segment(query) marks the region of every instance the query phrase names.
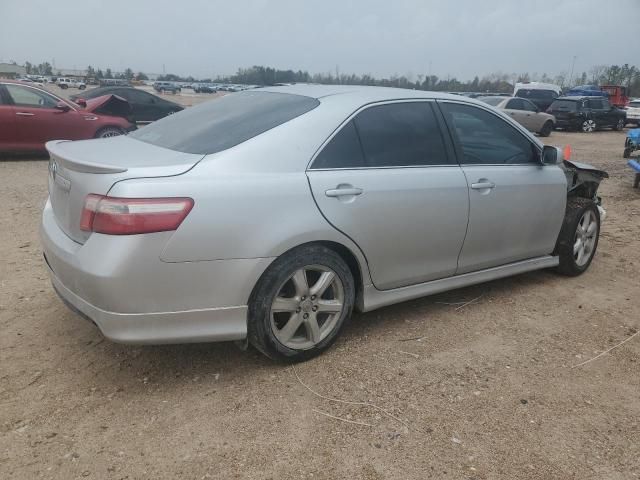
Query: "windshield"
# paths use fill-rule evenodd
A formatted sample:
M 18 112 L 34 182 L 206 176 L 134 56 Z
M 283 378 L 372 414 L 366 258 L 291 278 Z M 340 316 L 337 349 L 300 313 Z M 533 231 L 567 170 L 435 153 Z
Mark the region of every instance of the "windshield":
M 523 98 L 551 99 L 559 96 L 553 90 L 531 89 L 521 89 L 517 91 L 516 96 Z
M 226 96 L 185 110 L 178 114 L 170 116 L 134 132 L 129 136 L 147 143 L 182 152 L 197 154 L 211 154 L 230 148 L 275 127 L 312 110 L 319 104 L 318 100 L 305 96 L 268 92 L 247 91 Z
M 629 106 L 632 107 L 636 107 L 636 108 L 640 107 L 640 101 L 633 101 L 629 103 Z

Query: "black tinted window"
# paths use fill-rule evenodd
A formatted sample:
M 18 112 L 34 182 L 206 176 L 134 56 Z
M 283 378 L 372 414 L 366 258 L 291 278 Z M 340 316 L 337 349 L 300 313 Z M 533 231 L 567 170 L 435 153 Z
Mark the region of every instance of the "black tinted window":
M 229 95 L 184 110 L 178 114 L 166 117 L 130 134 L 132 138 L 166 148 L 188 153 L 207 154 L 218 152 L 232 147 L 303 114 L 310 111 L 319 104 L 318 100 L 304 96 L 278 93 L 249 91 Z
M 442 103 L 443 110 L 449 123 L 456 135 L 463 154 L 462 164 L 512 164 L 537 163 L 538 159 L 537 149 L 532 142 L 505 121 L 482 109 L 472 106 L 450 103 Z
M 436 165 L 449 163 L 437 121 L 430 104 L 425 102 L 400 103 L 370 107 L 356 116 L 355 122 L 360 138 L 367 166 L 374 167 Z
M 325 168 L 356 168 L 365 166 L 364 159 L 360 143 L 353 121 L 351 121 L 339 131 L 324 148 L 314 161 L 312 168 L 318 169 Z
M 556 100 L 551 104 L 550 109 L 553 111 L 570 112 L 574 112 L 578 111 L 579 104 L 577 101 L 567 100 Z
M 525 109 L 524 105 L 524 101 L 521 99 L 512 99 L 507 103 L 506 108 L 508 109 L 519 110 L 523 110 Z
M 602 109 L 602 100 L 598 99 L 589 99 L 589 107 L 592 109 Z

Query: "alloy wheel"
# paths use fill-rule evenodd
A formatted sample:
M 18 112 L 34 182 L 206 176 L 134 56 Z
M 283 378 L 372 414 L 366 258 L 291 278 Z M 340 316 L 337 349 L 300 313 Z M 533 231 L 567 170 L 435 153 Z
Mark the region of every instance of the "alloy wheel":
M 575 263 L 581 267 L 587 264 L 594 252 L 594 249 L 598 233 L 598 221 L 595 214 L 592 210 L 586 210 L 578 223 L 574 239 L 573 251 Z
M 270 319 L 273 333 L 280 343 L 289 348 L 297 350 L 306 350 L 312 348 L 330 335 L 338 323 L 343 312 L 345 301 L 344 287 L 339 277 L 334 271 L 327 267 L 319 265 L 310 265 L 296 270 L 280 287 L 271 305 Z
M 589 120 L 585 120 L 582 125 L 582 130 L 585 132 L 593 132 L 596 128 L 596 124 L 594 120 L 590 119 Z

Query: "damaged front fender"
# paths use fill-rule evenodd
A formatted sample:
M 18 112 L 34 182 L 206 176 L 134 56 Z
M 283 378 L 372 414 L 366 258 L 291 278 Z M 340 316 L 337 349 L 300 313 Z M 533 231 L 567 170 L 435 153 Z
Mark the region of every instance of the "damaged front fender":
M 596 168 L 587 164 L 568 160 L 564 160 L 561 165 L 565 173 L 567 180 L 567 197 L 580 197 L 592 199 L 599 204 L 599 199 L 597 196 L 597 191 L 602 180 L 609 177 L 607 172 Z

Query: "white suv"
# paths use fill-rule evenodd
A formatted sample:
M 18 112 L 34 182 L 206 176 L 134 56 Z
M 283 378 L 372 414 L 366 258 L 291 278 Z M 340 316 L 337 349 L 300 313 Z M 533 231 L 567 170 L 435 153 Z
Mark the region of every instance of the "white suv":
M 70 78 L 58 78 L 57 83 L 58 86 L 63 89 L 72 88 L 77 88 L 83 90 L 87 87 L 84 81 L 74 79 Z
M 636 126 L 640 127 L 640 97 L 635 99 L 631 100 L 625 109 L 626 113 L 626 118 L 627 124 L 636 124 Z

